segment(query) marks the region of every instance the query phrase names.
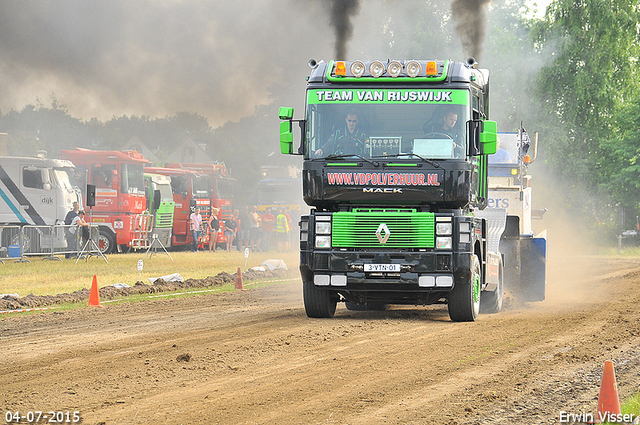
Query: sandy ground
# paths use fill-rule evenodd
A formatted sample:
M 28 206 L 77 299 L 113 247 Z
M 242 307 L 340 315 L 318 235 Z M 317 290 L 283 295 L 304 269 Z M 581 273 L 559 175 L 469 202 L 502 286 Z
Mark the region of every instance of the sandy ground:
M 621 397 L 638 390 L 640 382 L 640 260 L 582 256 L 550 259 L 547 301 L 522 306 L 509 301 L 502 313 L 482 316 L 474 323 L 451 323 L 445 306 L 401 307 L 383 312 L 349 312 L 340 304 L 334 320 L 308 319 L 304 313 L 299 280 L 225 294 L 217 293 L 182 299 L 156 299 L 145 302 L 111 304 L 102 309 L 88 307 L 74 311 L 11 315 L 0 322 L 0 413 L 38 411 L 77 411 L 85 424 L 556 424 L 561 411 L 595 413 L 601 375 L 605 359 L 614 359 Z

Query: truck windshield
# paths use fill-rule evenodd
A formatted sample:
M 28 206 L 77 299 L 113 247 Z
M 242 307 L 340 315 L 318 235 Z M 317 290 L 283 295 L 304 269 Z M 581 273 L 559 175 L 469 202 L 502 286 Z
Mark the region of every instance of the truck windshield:
M 172 191 L 171 186 L 170 184 L 156 184 L 157 191 L 158 190 L 159 190 L 161 194 L 161 198 L 162 202 L 173 202 L 173 195 Z
M 209 177 L 200 175 L 202 176 L 192 176 L 192 197 L 199 199 L 204 199 L 211 198 L 211 188 L 210 181 Z
M 404 153 L 408 154 L 412 153 L 428 159 L 445 159 L 464 158 L 466 151 L 466 123 L 469 119 L 468 107 L 464 105 L 415 103 L 384 103 L 364 104 L 320 103 L 308 105 L 305 152 L 305 158 L 325 158 L 334 155 L 344 155 L 355 154 L 366 158 L 392 156 Z
M 121 167 L 121 189 L 122 193 L 141 195 L 145 195 L 144 186 L 144 177 L 143 166 L 140 164 L 123 163 Z
M 54 168 L 53 173 L 58 186 L 64 190 L 70 192 L 74 192 L 74 188 L 79 187 L 75 181 L 74 173 L 72 168 L 63 167 L 65 168 Z
M 217 198 L 222 199 L 231 200 L 233 197 L 234 189 L 236 180 L 231 178 L 224 177 L 220 177 L 215 179 L 217 191 Z

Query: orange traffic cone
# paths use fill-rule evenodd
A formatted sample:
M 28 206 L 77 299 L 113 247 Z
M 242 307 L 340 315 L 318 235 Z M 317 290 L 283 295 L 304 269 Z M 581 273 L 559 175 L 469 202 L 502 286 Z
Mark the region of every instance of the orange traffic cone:
M 88 305 L 102 308 L 103 307 L 100 303 L 100 299 L 98 287 L 97 282 L 97 278 L 94 274 L 93 278 Z
M 238 267 L 236 275 L 235 288 L 235 289 L 240 290 L 244 290 L 243 283 L 242 273 L 240 267 Z
M 608 359 L 605 363 L 602 378 L 597 410 L 598 416 L 603 419 L 607 414 L 616 415 L 621 414 L 621 410 L 617 387 L 613 362 Z

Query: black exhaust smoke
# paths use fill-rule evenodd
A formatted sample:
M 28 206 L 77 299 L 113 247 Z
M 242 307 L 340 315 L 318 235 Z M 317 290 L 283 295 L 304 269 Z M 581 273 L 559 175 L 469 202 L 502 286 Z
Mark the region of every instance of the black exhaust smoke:
M 473 57 L 479 60 L 485 33 L 485 19 L 484 6 L 491 0 L 454 0 L 451 5 L 452 11 L 452 17 L 455 23 L 456 31 L 462 42 L 464 53 Z
M 335 54 L 334 58 L 337 60 L 346 60 L 347 50 L 347 42 L 351 39 L 353 32 L 353 26 L 351 20 L 359 11 L 360 5 L 358 0 L 331 0 L 330 23 L 333 28 L 335 33 Z

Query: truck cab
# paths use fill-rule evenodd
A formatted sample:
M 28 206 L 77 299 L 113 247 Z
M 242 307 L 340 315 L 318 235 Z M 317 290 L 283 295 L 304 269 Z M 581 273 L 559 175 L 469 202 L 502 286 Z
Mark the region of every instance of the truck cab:
M 146 206 L 143 172 L 143 166 L 149 162 L 139 153 L 134 151 L 97 151 L 81 148 L 77 148 L 73 150 L 61 150 L 61 157 L 72 161 L 76 166 L 76 180 L 79 184 L 84 196 L 85 203 L 84 208 L 88 214 L 88 218 L 99 227 L 98 248 L 104 253 L 110 253 L 133 247 L 132 243 L 137 237 L 135 227 L 139 215 L 144 213 Z M 86 191 L 90 188 L 95 189 L 95 198 L 91 200 Z
M 65 216 L 72 208 L 73 202 L 82 202 L 82 194 L 75 180 L 75 167 L 73 163 L 67 160 L 49 159 L 42 155 L 35 157 L 0 157 L 0 194 L 2 198 L 0 202 L 0 222 L 4 225 L 15 225 L 21 227 L 25 225 L 40 226 L 52 226 L 64 223 Z M 51 245 L 51 240 L 44 241 L 49 236 L 36 227 L 25 233 L 22 244 L 24 251 L 40 252 L 40 247 Z M 19 236 L 17 231 L 3 231 L 1 245 L 5 247 L 11 244 L 19 244 Z M 67 246 L 63 233 L 55 233 L 55 248 Z
M 145 167 L 144 172 L 167 176 L 171 178 L 171 187 L 175 207 L 174 209 L 172 239 L 171 246 L 175 247 L 182 246 L 189 246 L 192 242 L 192 238 L 190 230 L 190 216 L 194 211 L 196 206 L 200 207 L 201 213 L 203 220 L 202 224 L 203 228 L 198 238 L 198 244 L 208 244 L 209 236 L 207 233 L 207 223 L 209 219 L 211 211 L 211 196 L 212 190 L 210 177 L 206 175 L 198 173 L 194 171 L 174 168 L 154 167 Z
M 150 173 L 144 173 L 145 183 L 145 190 L 147 201 L 147 209 L 154 219 L 153 224 L 153 231 L 161 243 L 168 248 L 171 246 L 174 212 L 175 204 L 171 187 L 171 177 L 162 175 Z
M 397 61 L 310 61 L 312 70 L 307 82 L 305 118 L 293 120 L 293 108 L 280 108 L 280 140 L 282 153 L 302 155 L 303 200 L 313 209 L 301 218 L 300 250 L 305 308 L 309 317 L 332 317 L 338 301 L 346 302 L 347 308 L 376 308 L 389 304 L 420 304 L 447 303 L 451 319 L 455 321 L 475 321 L 481 306 L 488 312 L 500 311 L 502 301 L 501 255 L 489 250 L 490 226 L 504 227 L 504 221 L 492 223 L 475 214 L 488 205 L 487 157 L 496 151 L 496 123 L 489 120 L 489 71 L 477 69 L 474 59 L 465 63 L 445 60 Z M 299 126 L 300 142 L 294 145 L 294 127 Z

